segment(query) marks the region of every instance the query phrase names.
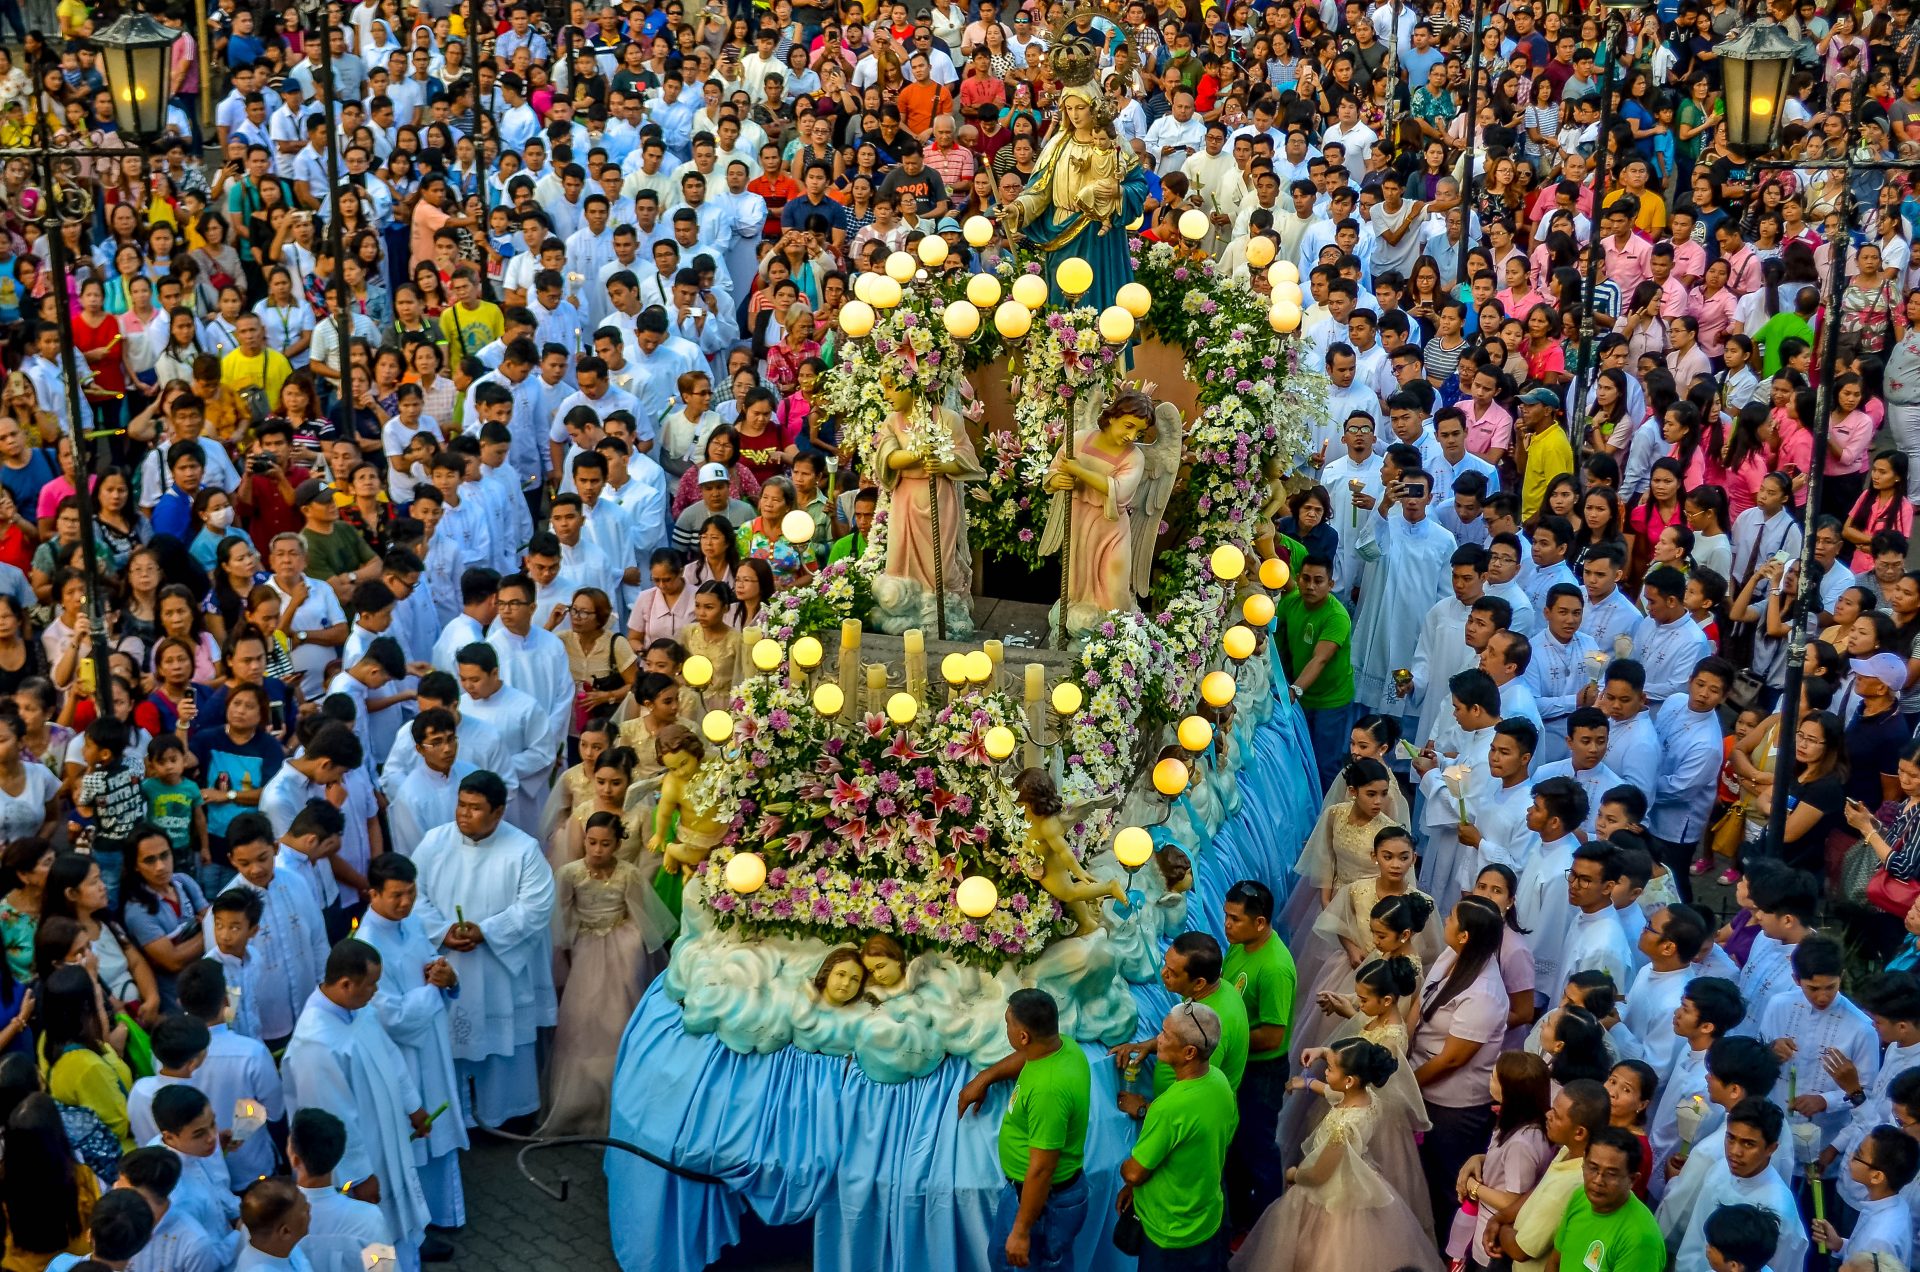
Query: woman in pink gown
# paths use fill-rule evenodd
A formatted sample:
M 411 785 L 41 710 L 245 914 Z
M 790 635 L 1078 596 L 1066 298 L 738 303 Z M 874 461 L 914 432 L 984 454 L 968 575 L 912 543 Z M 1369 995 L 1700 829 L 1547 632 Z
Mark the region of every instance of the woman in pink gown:
M 1078 632 L 1088 629 L 1110 610 L 1135 610 L 1133 505 L 1146 469 L 1137 439 L 1154 420 L 1151 398 L 1135 389 L 1121 392 L 1102 414 L 1099 427 L 1076 432 L 1055 456 L 1045 484 L 1054 496 L 1039 550 L 1045 555 L 1063 549 L 1069 552 L 1066 589 L 1067 627 Z

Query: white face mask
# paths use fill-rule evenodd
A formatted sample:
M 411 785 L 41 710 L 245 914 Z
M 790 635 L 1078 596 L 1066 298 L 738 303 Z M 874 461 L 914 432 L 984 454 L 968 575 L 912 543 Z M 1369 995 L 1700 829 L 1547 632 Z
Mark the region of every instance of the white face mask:
M 215 531 L 225 531 L 233 521 L 234 511 L 230 506 L 208 511 L 205 515 L 206 524 Z

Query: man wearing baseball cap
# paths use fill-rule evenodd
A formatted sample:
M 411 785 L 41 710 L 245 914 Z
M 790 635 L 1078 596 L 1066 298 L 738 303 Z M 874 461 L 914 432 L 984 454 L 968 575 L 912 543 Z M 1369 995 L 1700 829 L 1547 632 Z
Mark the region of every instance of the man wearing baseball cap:
M 699 500 L 687 506 L 676 518 L 673 535 L 674 546 L 690 557 L 698 559 L 701 529 L 710 518 L 721 517 L 729 523 L 729 537 L 754 517 L 754 510 L 749 504 L 732 496 L 732 475 L 727 466 L 717 462 L 707 462 L 698 471 Z
M 1520 422 L 1516 460 L 1523 474 L 1522 519 L 1530 521 L 1539 510 L 1549 485 L 1555 477 L 1575 471 L 1570 440 L 1560 421 L 1561 400 L 1554 390 L 1537 386 L 1519 397 Z
M 1884 800 L 1900 798 L 1896 766 L 1912 731 L 1900 711 L 1900 696 L 1908 681 L 1907 661 L 1897 653 L 1883 651 L 1850 660 L 1852 680 L 1836 706 L 1845 721 L 1845 750 L 1851 762 L 1845 794 L 1874 811 Z

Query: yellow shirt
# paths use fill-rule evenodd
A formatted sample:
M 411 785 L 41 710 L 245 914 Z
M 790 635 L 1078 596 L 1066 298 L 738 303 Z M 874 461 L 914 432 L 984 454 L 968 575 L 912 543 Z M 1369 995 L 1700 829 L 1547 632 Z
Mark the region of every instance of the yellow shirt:
M 1553 1252 L 1555 1235 L 1574 1193 L 1582 1189 L 1584 1158 L 1569 1158 L 1563 1147 L 1552 1162 L 1534 1190 L 1515 1217 L 1514 1234 L 1522 1250 L 1539 1253 L 1539 1258 L 1514 1261 L 1514 1272 L 1544 1272 L 1547 1257 Z
M 285 355 L 266 347 L 260 354 L 249 354 L 237 349 L 223 356 L 221 363 L 222 384 L 238 393 L 244 389 L 263 388 L 271 407 L 277 410 L 282 387 L 293 371 Z
M 133 1083 L 131 1071 L 119 1055 L 109 1048 L 99 1052 L 76 1047 L 67 1049 L 51 1065 L 47 1065 L 43 1042 L 41 1052 L 42 1070 L 47 1082 L 48 1094 L 61 1103 L 87 1107 L 118 1137 L 124 1150 L 130 1151 L 136 1146 L 132 1138 L 126 1097 Z
M 464 355 L 472 355 L 502 336 L 504 331 L 504 315 L 498 305 L 484 301 L 471 310 L 459 305 L 450 306 L 440 315 L 440 326 L 444 342 L 450 347 L 459 348 Z
M 1529 435 L 1527 439 L 1526 466 L 1523 483 L 1522 520 L 1531 520 L 1543 503 L 1548 486 L 1555 477 L 1574 472 L 1573 455 L 1567 433 L 1561 425 L 1556 424 L 1539 433 Z
M 1635 227 L 1651 235 L 1656 235 L 1665 230 L 1668 222 L 1668 214 L 1663 197 L 1650 187 L 1635 195 L 1638 202 Z M 1610 192 L 1602 202 L 1602 208 L 1608 207 L 1628 192 L 1623 188 L 1616 188 Z

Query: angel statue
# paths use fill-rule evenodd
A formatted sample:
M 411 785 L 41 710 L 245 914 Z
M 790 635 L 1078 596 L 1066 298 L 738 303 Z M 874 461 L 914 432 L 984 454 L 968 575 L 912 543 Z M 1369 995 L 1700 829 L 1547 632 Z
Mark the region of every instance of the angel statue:
M 1156 445 L 1153 454 L 1155 475 L 1150 484 L 1148 454 L 1138 440 L 1157 419 L 1150 393 L 1132 388 L 1123 390 L 1101 412 L 1097 426 L 1071 434 L 1056 454 L 1043 487 L 1054 494 L 1039 549 L 1044 556 L 1062 550 L 1067 556 L 1062 604 L 1066 632 L 1080 634 L 1097 626 L 1108 612 L 1137 610 L 1136 595 L 1150 579 L 1153 542 L 1178 469 L 1179 428 Z M 1174 454 L 1170 467 L 1165 452 Z
M 878 629 L 896 635 L 913 628 L 936 629 L 935 595 L 945 592 L 945 637 L 962 640 L 972 633 L 971 596 L 972 564 L 961 483 L 984 477 L 962 418 L 952 410 L 926 402 L 910 388 L 882 381 L 891 409 L 877 431 L 873 466 L 879 483 L 891 492 L 886 528 L 886 559 L 883 571 L 873 581 L 875 605 L 870 618 Z
M 1099 912 L 1091 902 L 1105 896 L 1124 904 L 1128 898 L 1119 881 L 1101 881 L 1087 872 L 1066 843 L 1063 829 L 1065 806 L 1051 774 L 1042 768 L 1027 768 L 1016 776 L 1013 791 L 1026 816 L 1027 830 L 1023 851 L 1037 860 L 1037 871 L 1032 874 L 1044 890 L 1062 904 L 1076 922 L 1076 936 L 1087 936 L 1100 928 Z
M 1114 303 L 1117 289 L 1134 278 L 1126 228 L 1142 215 L 1148 192 L 1145 174 L 1129 147 L 1121 145 L 1094 80 L 1098 69 L 1098 49 L 1065 29 L 1047 54 L 1050 70 L 1063 83 L 1058 102 L 1066 127 L 1058 129 L 1046 144 L 1022 193 L 999 213 L 1010 238 L 1018 233 L 1028 246 L 1043 251 L 1054 305 L 1071 303 L 1058 287 L 1057 266 L 1066 259 L 1080 256 L 1092 266 L 1092 288 L 1077 303 L 1103 309 Z
M 662 728 L 655 745 L 665 769 L 648 849 L 663 854 L 662 871 L 690 877 L 726 834 L 729 826 L 696 802 L 692 788 L 701 770 L 707 749 L 701 739 L 683 725 L 674 724 Z

